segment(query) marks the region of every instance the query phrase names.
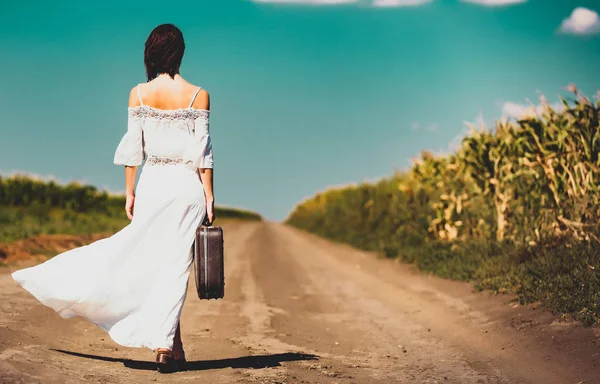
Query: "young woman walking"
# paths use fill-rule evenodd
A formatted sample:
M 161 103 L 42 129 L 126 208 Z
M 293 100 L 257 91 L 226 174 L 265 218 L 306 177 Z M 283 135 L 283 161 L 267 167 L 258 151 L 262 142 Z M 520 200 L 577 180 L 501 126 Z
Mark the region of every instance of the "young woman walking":
M 180 336 L 180 316 L 185 297 L 192 260 L 191 248 L 197 228 L 205 218 L 211 224 L 214 219 L 213 170 L 212 146 L 209 131 L 210 95 L 200 87 L 191 84 L 182 78 L 179 71 L 185 48 L 183 35 L 175 25 L 165 24 L 157 27 L 150 34 L 145 45 L 144 58 L 148 81 L 133 88 L 129 96 L 128 128 L 115 153 L 114 163 L 125 166 L 126 198 L 126 213 L 131 220 L 130 224 L 114 235 L 85 246 L 67 251 L 37 266 L 13 272 L 12 277 L 43 304 L 53 309 L 64 318 L 82 317 L 106 331 L 116 343 L 129 347 L 147 347 L 157 351 L 156 362 L 160 372 L 168 372 L 184 368 L 185 356 Z M 134 191 L 137 168 L 144 162 L 137 187 Z

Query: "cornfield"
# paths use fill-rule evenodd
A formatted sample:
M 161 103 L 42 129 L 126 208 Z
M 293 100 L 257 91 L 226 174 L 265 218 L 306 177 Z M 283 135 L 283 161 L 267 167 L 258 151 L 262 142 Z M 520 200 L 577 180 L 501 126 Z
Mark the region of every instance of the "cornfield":
M 600 244 L 600 201 L 598 186 L 600 182 L 600 99 L 593 102 L 571 85 L 572 100 L 561 99 L 565 110 L 555 111 L 542 96 L 540 111 L 515 121 L 505 119 L 498 121 L 492 129 L 470 126 L 470 132 L 462 141 L 458 150 L 448 156 L 438 156 L 425 152 L 412 168 L 373 185 L 367 184 L 323 192 L 299 204 L 286 220 L 290 224 L 334 240 L 346 242 L 363 249 L 381 252 L 389 257 L 397 257 L 443 276 L 465 280 L 476 280 L 481 287 L 519 293 L 522 301 L 542 300 L 559 312 L 585 312 L 584 320 L 588 323 L 596 321 L 600 313 L 597 292 L 578 308 L 565 309 L 558 304 L 553 304 L 546 291 L 538 289 L 541 280 L 553 278 L 552 274 L 576 274 L 582 269 L 581 282 L 572 281 L 579 291 L 588 291 L 590 285 L 600 289 L 599 252 L 594 251 Z M 570 255 L 556 262 L 561 266 L 545 264 L 540 276 L 533 276 L 532 266 L 548 261 L 544 257 L 560 257 L 566 253 Z M 580 293 L 562 292 L 562 296 L 576 295 Z M 570 267 L 563 265 L 568 258 Z

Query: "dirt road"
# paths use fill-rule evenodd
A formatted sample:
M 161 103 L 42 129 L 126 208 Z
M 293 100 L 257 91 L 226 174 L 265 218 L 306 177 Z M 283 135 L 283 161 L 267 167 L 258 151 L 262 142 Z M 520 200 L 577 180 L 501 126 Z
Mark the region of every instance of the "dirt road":
M 189 371 L 164 376 L 154 371 L 153 354 L 150 350 L 122 348 L 111 341 L 105 333 L 79 319 L 63 320 L 51 310 L 39 304 L 11 279 L 7 268 L 0 275 L 0 383 L 332 383 L 587 383 L 599 383 L 600 330 L 555 321 L 551 315 L 539 309 L 517 307 L 507 303 L 509 298 L 473 293 L 470 285 L 423 276 L 389 260 L 378 260 L 372 255 L 326 241 L 282 225 L 269 223 L 236 223 L 226 225 L 226 299 L 211 302 L 197 300 L 192 279 L 182 317 L 183 340 L 189 362 Z

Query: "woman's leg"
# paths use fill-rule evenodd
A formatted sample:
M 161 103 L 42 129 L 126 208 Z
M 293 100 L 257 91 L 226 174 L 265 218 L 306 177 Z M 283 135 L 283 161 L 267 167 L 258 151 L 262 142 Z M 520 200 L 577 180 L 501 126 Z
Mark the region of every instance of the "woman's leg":
M 181 337 L 180 324 L 179 322 L 178 324 L 174 338 L 173 343 L 173 358 L 176 360 L 180 360 L 185 358 Z

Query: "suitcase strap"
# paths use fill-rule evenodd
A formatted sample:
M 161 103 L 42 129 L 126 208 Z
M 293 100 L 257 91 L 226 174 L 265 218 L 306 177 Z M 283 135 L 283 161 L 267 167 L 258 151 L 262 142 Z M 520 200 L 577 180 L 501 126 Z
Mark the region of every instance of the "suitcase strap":
M 204 239 L 204 256 L 205 260 L 204 264 L 205 284 L 205 288 L 208 293 L 208 229 L 206 226 L 204 229 L 205 234 Z

